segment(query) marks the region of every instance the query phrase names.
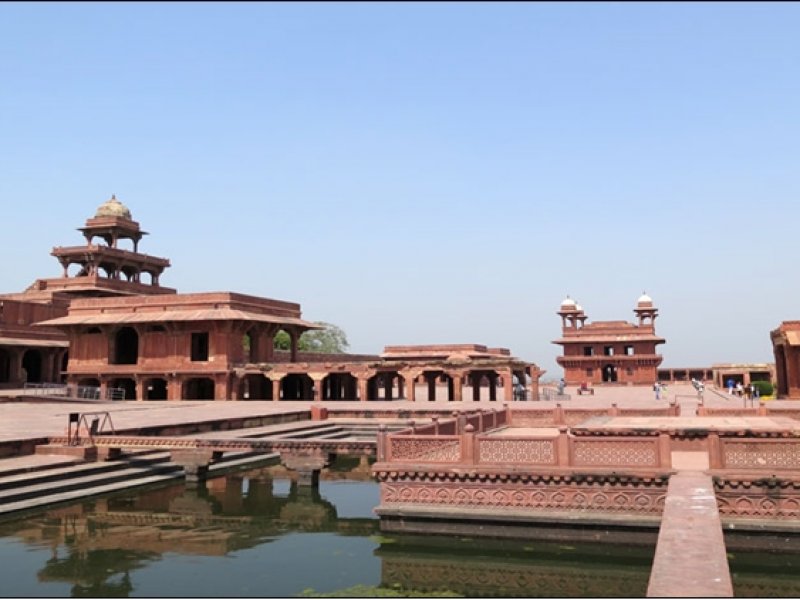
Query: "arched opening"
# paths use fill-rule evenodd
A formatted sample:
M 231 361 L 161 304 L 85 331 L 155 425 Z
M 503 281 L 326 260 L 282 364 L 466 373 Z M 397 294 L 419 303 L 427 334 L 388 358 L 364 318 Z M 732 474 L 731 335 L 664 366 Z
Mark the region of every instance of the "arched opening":
M 186 381 L 183 385 L 183 391 L 182 395 L 185 400 L 213 400 L 215 395 L 215 388 L 214 381 L 209 378 L 193 378 Z
M 81 398 L 100 399 L 100 381 L 95 378 L 85 378 L 78 380 L 76 392 L 77 397 Z
M 65 273 L 65 277 L 71 278 L 72 277 L 84 276 L 87 275 L 86 270 L 84 265 L 77 263 L 72 263 L 67 266 Z
M 11 378 L 11 355 L 7 350 L 0 348 L 0 384 L 10 382 Z
M 168 391 L 167 382 L 165 379 L 157 378 L 148 380 L 144 383 L 145 387 L 145 400 L 167 400 L 167 395 Z
M 110 399 L 115 400 L 136 400 L 136 384 L 133 378 L 119 378 L 111 381 L 108 387 L 108 394 Z
M 405 397 L 404 378 L 400 375 L 398 371 L 386 371 L 377 374 L 369 379 L 367 385 L 367 399 L 389 401 Z
M 617 368 L 611 364 L 606 364 L 602 369 L 602 381 L 607 383 L 610 382 L 617 382 Z
M 101 263 L 98 267 L 98 272 L 102 271 L 102 275 L 107 278 L 112 279 L 118 278 L 118 273 L 117 266 L 113 264 L 109 263 Z
M 496 401 L 497 397 L 497 387 L 498 375 L 495 370 L 487 371 L 470 371 L 467 378 L 468 383 L 471 387 L 472 401 L 488 400 Z
M 272 400 L 272 381 L 262 374 L 251 374 L 245 376 L 239 385 L 239 398 L 243 400 Z
M 114 339 L 114 351 L 113 355 L 114 359 L 112 364 L 136 364 L 138 361 L 138 348 L 139 336 L 135 329 L 131 327 L 124 327 L 116 332 Z
M 42 358 L 41 354 L 38 350 L 30 349 L 24 353 L 22 361 L 22 366 L 25 371 L 25 381 L 31 383 L 42 383 Z
M 357 400 L 357 379 L 349 372 L 344 373 L 332 373 L 323 379 L 321 383 L 322 387 L 321 396 L 323 400 Z
M 290 374 L 281 379 L 281 400 L 313 400 L 313 380 L 306 374 Z
M 427 382 L 428 392 L 427 396 L 429 401 L 434 401 L 438 398 L 443 397 L 449 401 L 454 400 L 454 383 L 451 377 L 441 370 L 434 371 L 423 371 L 424 380 Z
M 279 328 L 274 334 L 272 343 L 276 354 L 275 358 L 280 362 L 287 362 L 289 354 L 291 350 L 291 337 L 288 331 Z M 281 354 L 285 357 L 281 360 Z
M 259 352 L 259 334 L 253 327 L 243 335 L 242 342 L 243 358 L 245 362 L 252 363 L 257 363 L 263 360 Z

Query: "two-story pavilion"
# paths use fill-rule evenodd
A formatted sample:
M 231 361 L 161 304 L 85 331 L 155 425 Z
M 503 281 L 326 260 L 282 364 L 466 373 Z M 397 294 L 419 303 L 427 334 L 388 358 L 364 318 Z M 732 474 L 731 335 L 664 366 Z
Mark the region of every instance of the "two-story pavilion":
M 563 346 L 563 355 L 557 358 L 557 363 L 564 368 L 564 380 L 569 385 L 578 385 L 584 382 L 591 384 L 651 384 L 657 381 L 657 369 L 664 358 L 656 352 L 656 346 L 665 343 L 665 339 L 656 335 L 654 324 L 658 311 L 650 297 L 644 294 L 638 300 L 634 312 L 638 318 L 638 324 L 621 321 L 599 321 L 587 323 L 587 316 L 581 306 L 568 296 L 561 304 L 558 314 L 562 319 L 562 337 L 552 343 Z

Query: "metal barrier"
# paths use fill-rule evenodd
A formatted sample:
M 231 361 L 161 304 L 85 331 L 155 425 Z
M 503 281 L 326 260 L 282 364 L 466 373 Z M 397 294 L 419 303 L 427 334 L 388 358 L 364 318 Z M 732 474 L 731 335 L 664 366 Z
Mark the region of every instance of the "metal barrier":
M 69 384 L 53 383 L 34 383 L 26 382 L 23 387 L 28 395 L 47 396 L 61 396 L 78 399 L 99 400 L 126 400 L 125 388 L 120 388 L 110 387 L 106 388 L 105 399 L 101 395 L 101 388 L 94 386 L 82 386 Z
M 76 446 L 81 444 L 81 426 L 83 426 L 85 432 L 92 444 L 94 436 L 108 433 L 105 428 L 108 426 L 111 434 L 115 434 L 115 432 L 110 413 L 106 411 L 94 411 L 96 412 L 74 413 L 70 413 L 69 416 L 67 434 L 67 444 L 71 446 Z M 88 417 L 95 417 L 89 422 Z M 100 418 L 102 415 L 102 422 Z
M 553 401 L 570 400 L 571 396 L 565 393 L 559 393 L 557 389 L 545 387 L 541 387 L 540 390 L 540 400 L 549 401 Z

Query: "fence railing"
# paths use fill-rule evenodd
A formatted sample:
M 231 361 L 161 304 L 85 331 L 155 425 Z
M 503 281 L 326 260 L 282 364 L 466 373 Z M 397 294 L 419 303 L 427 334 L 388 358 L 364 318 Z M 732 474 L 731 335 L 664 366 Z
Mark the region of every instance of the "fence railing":
M 571 395 L 564 393 L 559 393 L 558 388 L 544 387 L 540 387 L 539 392 L 539 399 L 542 401 L 560 401 L 571 400 Z
M 101 388 L 94 386 L 82 386 L 70 384 L 50 383 L 34 383 L 26 382 L 23 387 L 27 395 L 40 396 L 61 396 L 69 398 L 92 400 L 126 400 L 125 388 L 106 387 L 105 398 L 101 393 Z

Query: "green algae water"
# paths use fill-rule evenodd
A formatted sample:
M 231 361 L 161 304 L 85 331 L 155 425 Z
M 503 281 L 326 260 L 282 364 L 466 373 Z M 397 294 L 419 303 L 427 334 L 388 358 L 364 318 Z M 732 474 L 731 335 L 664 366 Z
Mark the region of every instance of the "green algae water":
M 372 509 L 379 503 L 379 490 L 362 464 L 344 459 L 323 473 L 318 490 L 296 486 L 281 467 L 267 467 L 211 479 L 204 490 L 191 491 L 179 484 L 61 506 L 0 525 L 0 562 L 3 566 L 2 597 L 310 597 L 325 596 L 618 597 L 645 596 L 654 550 L 652 546 L 495 540 L 482 538 L 382 534 Z M 800 595 L 797 577 L 776 578 L 763 566 L 775 564 L 762 557 L 755 561 L 737 553 L 740 570 L 733 578 L 746 590 L 760 589 L 763 595 Z

